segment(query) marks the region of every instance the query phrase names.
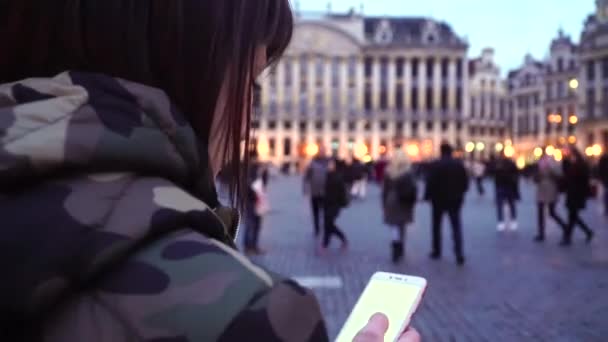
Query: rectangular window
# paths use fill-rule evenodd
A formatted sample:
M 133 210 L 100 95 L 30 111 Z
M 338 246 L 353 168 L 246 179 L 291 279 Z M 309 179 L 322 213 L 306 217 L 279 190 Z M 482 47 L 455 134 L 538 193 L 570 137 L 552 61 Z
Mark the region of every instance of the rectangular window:
M 404 92 L 403 85 L 401 84 L 397 84 L 396 86 L 395 101 L 396 109 L 399 110 L 403 110 L 404 108 L 404 103 L 403 90 Z
M 414 79 L 418 76 L 419 64 L 419 59 L 417 58 L 413 58 L 411 63 L 412 75 Z
M 380 81 L 381 85 L 385 85 L 388 84 L 388 75 L 389 63 L 389 59 L 386 57 L 382 57 L 380 60 Z
M 476 97 L 471 97 L 470 114 L 470 115 L 473 119 L 476 115 Z
M 443 79 L 447 79 L 449 75 L 449 59 L 447 58 L 443 58 L 441 62 L 441 74 Z
M 546 85 L 546 97 L 549 101 L 550 100 L 553 98 L 553 83 L 551 82 L 547 82 Z
M 401 57 L 400 57 L 396 59 L 396 74 L 397 78 L 403 78 L 404 72 L 405 59 Z
M 307 129 L 307 122 L 303 121 L 302 120 L 299 124 L 300 133 L 301 132 L 305 132 Z
M 496 117 L 495 109 L 496 107 L 496 102 L 495 95 L 493 94 L 490 95 L 489 104 L 489 113 L 488 113 L 490 118 L 493 119 Z
M 426 129 L 428 132 L 433 131 L 434 127 L 434 125 L 433 121 L 427 121 L 426 124 Z
M 418 136 L 418 131 L 419 125 L 417 121 L 413 121 L 411 124 L 411 128 L 412 134 L 414 137 Z
M 416 87 L 412 87 L 411 96 L 411 100 L 412 110 L 415 111 L 415 112 L 419 110 L 418 105 L 418 90 Z
M 364 107 L 366 111 L 371 111 L 373 106 L 372 105 L 372 93 L 371 84 L 367 83 L 365 87 L 364 102 Z
M 432 87 L 427 87 L 426 92 L 426 108 L 428 111 L 432 111 L 434 109 L 433 104 L 434 96 L 434 92 Z
M 594 61 L 588 61 L 586 67 L 587 80 L 592 81 L 596 80 L 595 79 L 595 65 Z
M 448 122 L 444 121 L 442 122 L 441 123 L 441 131 L 445 133 L 446 132 L 447 132 L 449 127 Z
M 463 63 L 462 59 L 457 59 L 456 66 L 456 73 L 457 79 L 461 79 L 463 75 Z
M 384 132 L 387 130 L 388 126 L 387 122 L 385 121 L 380 121 L 380 129 L 383 133 Z
M 283 142 L 283 155 L 286 156 L 291 156 L 292 147 L 291 146 L 291 139 L 289 138 L 285 138 Z
M 560 98 L 562 98 L 566 96 L 566 86 L 565 82 L 562 81 L 558 81 L 557 86 L 558 86 L 557 91 L 559 99 Z
M 293 77 L 292 76 L 293 68 L 291 60 L 288 58 L 286 58 L 283 64 L 284 69 L 285 83 L 285 87 L 291 87 L 292 85 L 292 81 Z
M 271 156 L 275 156 L 276 152 L 276 143 L 274 138 L 269 138 L 269 155 Z
M 432 79 L 434 75 L 434 59 L 430 58 L 432 59 L 427 59 L 426 64 L 426 74 L 428 79 Z
M 587 92 L 586 106 L 587 110 L 587 115 L 590 119 L 591 118 L 595 117 L 596 99 L 595 94 L 595 90 L 593 89 L 588 89 Z
M 441 90 L 441 110 L 443 111 L 447 111 L 448 109 L 448 88 L 446 87 L 442 87 Z
M 608 57 L 604 57 L 601 62 L 602 64 L 602 78 L 604 79 L 608 78 Z
M 481 118 L 485 118 L 486 114 L 486 100 L 485 96 L 482 95 L 481 99 L 480 108 L 480 116 Z
M 463 110 L 462 109 L 463 94 L 462 89 L 463 88 L 459 87 L 456 92 L 456 109 L 459 111 Z
M 383 88 L 380 92 L 380 110 L 387 110 L 388 108 L 388 92 L 387 90 Z
M 349 131 L 355 131 L 356 129 L 356 123 L 354 122 L 350 122 L 349 121 L 348 126 Z
M 332 121 L 331 126 L 333 131 L 338 131 L 340 127 L 340 125 L 339 121 Z
M 557 61 L 557 71 L 561 73 L 563 71 L 564 67 L 563 59 L 562 58 L 558 58 Z
M 373 63 L 374 59 L 371 57 L 366 57 L 364 60 L 365 73 L 365 77 L 371 77 L 373 73 Z
M 340 81 L 341 59 L 338 57 L 336 57 L 332 59 L 331 73 L 331 79 L 332 87 L 335 88 L 339 88 L 340 82 Z

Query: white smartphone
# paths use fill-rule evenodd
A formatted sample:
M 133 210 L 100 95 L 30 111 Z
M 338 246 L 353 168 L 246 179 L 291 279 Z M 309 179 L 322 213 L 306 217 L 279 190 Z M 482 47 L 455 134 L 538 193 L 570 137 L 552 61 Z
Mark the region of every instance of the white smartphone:
M 393 273 L 379 272 L 373 275 L 360 297 L 336 340 L 338 342 L 352 342 L 357 333 L 364 327 L 375 313 L 383 313 L 389 318 L 389 326 L 384 341 L 396 341 L 409 325 L 412 317 L 419 305 L 426 289 L 427 281 L 423 278 Z

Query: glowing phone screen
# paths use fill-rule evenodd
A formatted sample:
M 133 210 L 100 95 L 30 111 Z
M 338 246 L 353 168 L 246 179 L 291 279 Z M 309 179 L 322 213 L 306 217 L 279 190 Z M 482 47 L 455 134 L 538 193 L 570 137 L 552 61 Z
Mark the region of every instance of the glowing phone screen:
M 387 280 L 373 279 L 365 289 L 337 339 L 336 342 L 352 342 L 357 333 L 366 325 L 373 314 L 380 312 L 386 315 L 389 319 L 389 327 L 385 337 L 385 341 L 394 341 L 402 332 L 400 330 L 404 321 L 409 320 L 411 314 L 414 306 L 423 289 L 419 286 L 405 283 Z

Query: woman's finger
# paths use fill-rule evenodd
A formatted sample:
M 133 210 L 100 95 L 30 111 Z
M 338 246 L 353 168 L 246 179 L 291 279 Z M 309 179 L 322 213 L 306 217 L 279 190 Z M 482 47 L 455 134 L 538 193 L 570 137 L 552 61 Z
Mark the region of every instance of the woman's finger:
M 389 323 L 388 319 L 384 314 L 377 313 L 371 317 L 368 323 L 354 338 L 353 342 L 380 342 L 384 341 L 384 335 L 388 329 Z

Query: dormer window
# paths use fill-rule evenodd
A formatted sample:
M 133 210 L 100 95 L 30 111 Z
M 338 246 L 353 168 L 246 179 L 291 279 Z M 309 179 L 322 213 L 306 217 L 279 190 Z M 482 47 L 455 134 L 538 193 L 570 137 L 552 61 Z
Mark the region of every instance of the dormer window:
M 391 43 L 393 39 L 393 33 L 392 29 L 388 20 L 382 20 L 378 25 L 376 29 L 375 38 L 375 42 L 382 45 L 386 45 Z
M 422 33 L 422 40 L 424 44 L 429 44 L 429 45 L 438 43 L 439 41 L 439 29 L 437 23 L 431 20 L 428 20 L 424 25 Z

